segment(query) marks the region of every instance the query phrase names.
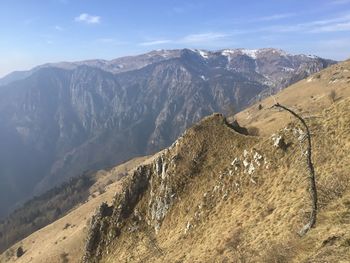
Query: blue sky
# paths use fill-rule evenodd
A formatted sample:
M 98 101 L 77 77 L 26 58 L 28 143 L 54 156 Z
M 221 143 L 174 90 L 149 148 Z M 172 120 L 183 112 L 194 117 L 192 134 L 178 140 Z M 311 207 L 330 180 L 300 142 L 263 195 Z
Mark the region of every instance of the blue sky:
M 306 53 L 339 60 L 350 58 L 350 0 L 253 0 L 247 1 L 233 0 L 79 0 L 0 0 L 0 77 L 14 70 L 28 69 L 34 66 L 48 62 L 85 60 L 96 58 L 111 59 L 126 55 L 133 55 L 156 49 L 184 48 L 184 47 L 214 50 L 226 48 L 251 48 L 274 47 L 283 49 L 291 53 Z

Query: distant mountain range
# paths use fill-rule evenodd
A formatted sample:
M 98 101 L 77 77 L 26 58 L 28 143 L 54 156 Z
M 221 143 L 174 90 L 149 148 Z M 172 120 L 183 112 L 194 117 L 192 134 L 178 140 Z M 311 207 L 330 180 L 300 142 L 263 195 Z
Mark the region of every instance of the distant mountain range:
M 215 112 L 223 112 L 225 108 L 234 106 L 236 110 L 241 110 L 257 99 L 283 88 L 337 62 L 313 56 L 301 55 L 291 55 L 281 50 L 273 49 L 248 50 L 244 49 L 230 49 L 212 52 L 201 50 L 184 49 L 180 50 L 160 50 L 137 56 L 119 58 L 111 61 L 95 60 L 46 64 L 24 72 L 14 72 L 0 80 L 0 217 L 4 216 L 20 202 L 86 170 L 95 170 L 116 164 L 135 156 L 152 153 L 171 144 L 185 129 L 205 116 Z

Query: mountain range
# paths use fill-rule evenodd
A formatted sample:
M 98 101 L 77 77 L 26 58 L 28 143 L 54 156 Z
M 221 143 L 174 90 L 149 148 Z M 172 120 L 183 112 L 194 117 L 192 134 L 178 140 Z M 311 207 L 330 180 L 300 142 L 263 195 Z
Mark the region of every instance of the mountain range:
M 238 111 L 269 94 L 274 93 L 336 62 L 314 56 L 304 55 L 292 55 L 280 50 L 270 48 L 257 50 L 235 49 L 220 50 L 215 52 L 189 49 L 153 51 L 143 55 L 119 58 L 110 61 L 95 60 L 46 64 L 24 72 L 14 72 L 0 80 L 0 136 L 1 140 L 0 157 L 0 217 L 4 216 L 22 201 L 70 178 L 81 174 L 88 170 L 97 170 L 103 167 L 114 165 L 133 157 L 155 152 L 169 145 L 189 126 L 214 112 L 223 112 L 228 108 L 233 108 Z

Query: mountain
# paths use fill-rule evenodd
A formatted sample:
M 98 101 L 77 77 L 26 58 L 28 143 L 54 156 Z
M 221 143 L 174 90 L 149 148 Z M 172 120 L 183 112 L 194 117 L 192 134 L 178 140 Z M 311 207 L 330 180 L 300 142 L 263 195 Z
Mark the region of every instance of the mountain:
M 288 262 L 348 262 L 350 258 L 349 248 L 350 182 L 347 174 L 349 169 L 350 119 L 348 112 L 350 108 L 350 60 L 323 70 L 285 89 L 274 96 L 277 101 L 295 110 L 304 117 L 312 133 L 313 155 L 317 181 L 319 205 L 316 227 L 302 237 L 296 234 L 308 220 L 310 209 L 307 174 L 304 157 L 299 139 L 303 131 L 298 122 L 288 114 L 270 107 L 275 103 L 274 98 L 267 98 L 237 114 L 239 121 L 258 127 L 263 136 L 246 136 L 235 132 L 222 115 L 215 114 L 205 118 L 183 133 L 172 146 L 147 159 L 128 164 L 129 168 L 117 167 L 108 172 L 101 171 L 99 178 L 105 180 L 95 185 L 87 202 L 79 206 L 64 217 L 16 244 L 0 256 L 0 262 L 63 262 L 64 258 L 70 262 L 80 262 L 85 246 L 85 261 L 90 262 Z M 125 171 L 129 173 L 123 180 L 106 186 L 106 193 L 97 194 L 97 189 L 116 174 Z M 285 150 L 276 147 L 274 141 L 277 136 L 282 136 L 289 147 Z M 27 252 L 17 259 L 14 253 L 20 245 Z M 94 208 L 100 207 L 90 221 Z M 336 97 L 328 96 L 334 90 Z M 89 242 L 84 246 L 85 237 Z
M 58 68 L 70 70 L 76 69 L 77 67 L 85 65 L 90 67 L 99 68 L 105 71 L 113 73 L 117 73 L 140 69 L 150 64 L 160 62 L 172 58 L 179 57 L 181 50 L 161 50 L 159 51 L 153 51 L 146 54 L 135 56 L 130 56 L 118 58 L 110 61 L 99 59 L 82 61 L 74 62 L 69 62 L 49 63 L 38 66 L 28 71 L 16 71 L 7 75 L 0 80 L 0 86 L 5 85 L 14 81 L 24 79 L 41 69 L 48 68 Z
M 243 109 L 255 100 L 280 89 L 328 66 L 336 62 L 316 57 L 303 55 L 290 55 L 283 51 L 274 49 L 249 50 L 241 49 L 234 50 L 208 51 L 184 49 L 155 51 L 140 56 L 120 58 L 111 61 L 97 60 L 69 63 L 48 64 L 40 66 L 28 72 L 17 73 L 2 80 L 3 84 L 0 89 L 0 136 L 2 143 L 0 150 L 0 216 L 6 215 L 15 205 L 26 199 L 85 171 L 94 171 L 102 167 L 111 166 L 136 156 L 152 153 L 169 145 L 187 128 L 205 116 L 215 112 L 222 112 L 233 105 L 236 110 Z
M 111 205 L 103 204 L 92 218 L 87 240 L 83 262 L 280 262 L 350 262 L 349 242 L 350 216 L 349 203 L 350 197 L 348 172 L 349 167 L 349 153 L 344 145 L 350 143 L 349 122 L 350 99 L 348 98 L 320 113 L 319 118 L 307 121 L 313 133 L 314 153 L 313 160 L 316 168 L 319 202 L 319 207 L 316 227 L 302 237 L 297 234 L 309 219 L 311 207 L 309 195 L 306 164 L 298 138 L 304 132 L 298 122 L 294 121 L 271 137 L 263 138 L 240 135 L 229 127 L 222 115 L 217 114 L 206 118 L 190 129 L 171 147 L 161 153 L 153 163 L 141 166 L 129 177 L 122 190 L 115 197 Z M 286 151 L 276 146 L 273 139 L 281 135 L 289 146 Z
M 274 262 L 350 262 L 349 242 L 350 216 L 349 202 L 350 198 L 348 170 L 350 168 L 348 147 L 350 143 L 350 116 L 348 112 L 350 108 L 350 60 L 324 70 L 276 94 L 275 100 L 294 109 L 305 118 L 312 134 L 313 158 L 317 180 L 318 202 L 317 224 L 304 236 L 298 236 L 298 232 L 309 219 L 311 207 L 303 139 L 305 134 L 300 122 L 286 113 L 272 108 L 275 101 L 268 98 L 238 114 L 245 116 L 250 113 L 249 122 L 258 125 L 270 124 L 264 137 L 245 136 L 234 131 L 221 114 L 215 114 L 205 118 L 184 133 L 172 146 L 158 154 L 153 163 L 139 166 L 124 185 L 122 191 L 118 191 L 111 205 L 102 204 L 93 217 L 88 235 L 83 262 Z M 277 137 L 283 138 L 288 148 L 280 148 L 275 142 Z M 264 120 L 269 111 L 272 118 Z M 336 96 L 326 96 L 333 90 Z M 263 105 L 263 109 L 258 109 L 258 104 Z

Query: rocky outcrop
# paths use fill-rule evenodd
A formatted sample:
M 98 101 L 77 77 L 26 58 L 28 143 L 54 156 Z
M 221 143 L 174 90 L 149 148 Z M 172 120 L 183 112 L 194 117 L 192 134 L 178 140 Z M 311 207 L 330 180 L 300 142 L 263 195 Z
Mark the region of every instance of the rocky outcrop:
M 207 149 L 204 142 L 195 147 L 192 146 L 193 140 L 206 140 L 206 133 L 222 129 L 230 136 L 245 136 L 235 132 L 221 114 L 213 114 L 203 120 L 185 133 L 167 149 L 158 154 L 151 164 L 141 166 L 124 182 L 123 191 L 115 196 L 112 206 L 103 204 L 92 219 L 87 241 L 85 254 L 83 262 L 88 263 L 97 263 L 103 258 L 109 255 L 111 247 L 122 247 L 126 238 L 134 233 L 144 235 L 151 240 L 147 241 L 160 252 L 161 248 L 149 236 L 158 236 L 163 224 L 171 210 L 181 199 L 181 193 L 188 183 L 201 174 L 201 169 L 206 161 Z M 233 174 L 245 174 L 253 182 L 255 174 L 266 162 L 263 156 L 256 150 L 245 151 L 242 155 L 227 163 L 229 170 L 222 172 L 217 180 L 217 184 L 204 195 L 203 204 L 198 206 L 193 219 L 187 222 L 183 230 L 185 235 L 196 227 L 203 214 L 202 208 L 218 199 L 225 199 L 232 190 L 231 185 L 224 183 L 227 179 L 232 179 Z M 249 168 L 245 168 L 245 162 L 249 162 Z M 121 238 L 124 242 L 118 243 Z M 202 138 L 197 138 L 200 133 Z M 236 188 L 236 184 L 232 187 Z
M 138 229 L 138 223 L 143 222 L 153 229 L 156 234 L 159 231 L 161 224 L 172 204 L 175 197 L 167 170 L 168 165 L 165 153 L 156 159 L 153 164 L 140 166 L 125 183 L 121 193 L 115 196 L 112 207 L 103 203 L 92 218 L 86 244 L 83 262 L 90 263 L 100 262 L 99 261 L 103 253 L 106 253 L 106 248 L 112 242 L 118 242 L 118 237 L 122 231 L 134 231 Z M 147 191 L 149 193 L 149 197 L 147 201 L 147 211 L 142 215 L 139 213 L 136 207 L 141 198 L 145 196 Z M 124 229 L 129 219 L 133 222 L 129 228 Z
M 134 211 L 135 206 L 141 197 L 149 187 L 149 182 L 152 172 L 152 166 L 140 166 L 133 174 L 129 180 L 125 185 L 121 193 L 116 195 L 113 202 L 113 205 L 109 207 L 107 204 L 103 203 L 99 208 L 96 214 L 92 218 L 89 232 L 88 234 L 83 262 L 98 262 L 102 255 L 102 253 L 107 245 L 111 243 L 119 235 L 125 219 L 129 217 Z

